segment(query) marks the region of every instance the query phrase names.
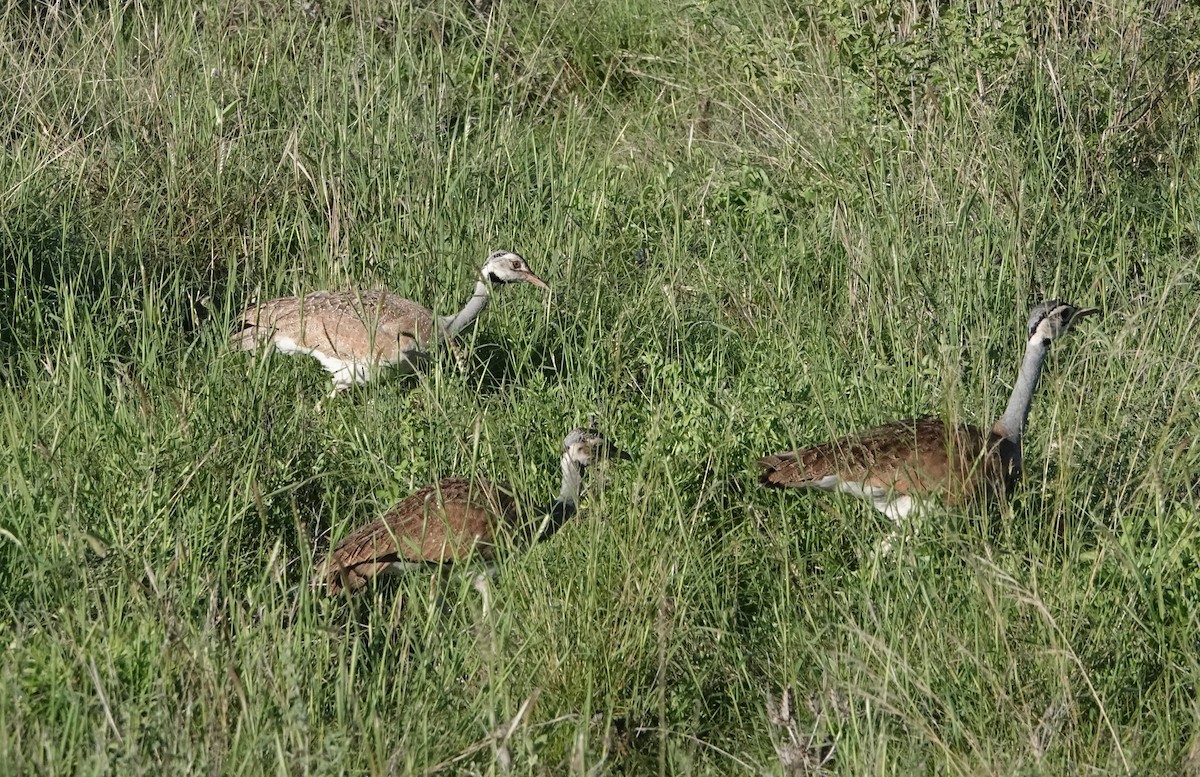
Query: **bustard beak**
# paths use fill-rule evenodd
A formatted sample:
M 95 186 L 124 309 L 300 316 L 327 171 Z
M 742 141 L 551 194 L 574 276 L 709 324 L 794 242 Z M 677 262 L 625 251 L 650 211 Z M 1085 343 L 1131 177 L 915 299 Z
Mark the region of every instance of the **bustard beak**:
M 593 449 L 593 454 L 598 458 L 632 460 L 632 455 L 617 446 L 600 433 L 597 420 L 597 413 L 593 412 L 588 414 L 588 423 L 587 430 L 597 437 L 598 443 Z
M 1079 319 L 1091 315 L 1099 315 L 1103 312 L 1098 308 L 1081 308 L 1076 310 L 1071 319 L 1072 324 Z
M 626 460 L 632 460 L 633 456 L 628 452 L 618 447 L 605 439 L 604 448 L 601 452 L 603 456 L 611 459 Z
M 551 288 L 542 280 L 531 271 L 526 270 L 521 273 L 522 279 L 530 284 L 549 292 Z

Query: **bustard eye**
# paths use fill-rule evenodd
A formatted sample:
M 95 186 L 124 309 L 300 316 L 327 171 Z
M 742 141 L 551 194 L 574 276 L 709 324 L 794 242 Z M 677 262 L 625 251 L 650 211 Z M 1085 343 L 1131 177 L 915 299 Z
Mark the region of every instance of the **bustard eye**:
M 518 270 L 522 269 L 522 263 L 518 260 L 514 260 L 511 264 L 511 269 Z

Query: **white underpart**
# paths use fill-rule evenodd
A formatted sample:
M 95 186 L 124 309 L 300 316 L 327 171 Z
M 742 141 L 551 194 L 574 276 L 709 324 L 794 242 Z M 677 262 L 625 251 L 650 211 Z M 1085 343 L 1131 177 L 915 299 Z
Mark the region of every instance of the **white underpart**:
M 301 346 L 292 338 L 277 335 L 273 342 L 276 349 L 282 353 L 289 355 L 299 354 L 313 356 L 332 376 L 335 393 L 346 390 L 356 384 L 364 384 L 373 379 L 376 365 L 351 359 L 347 360 L 324 352 L 318 349 Z M 405 366 L 401 371 L 414 371 L 415 367 L 409 353 L 404 352 L 395 364 Z
M 390 563 L 380 569 L 377 574 L 382 575 L 405 575 L 410 572 L 428 570 L 431 566 L 431 562 L 398 560 Z M 461 567 L 465 573 L 473 578 L 482 576 L 487 577 L 495 577 L 498 572 L 498 566 L 494 563 L 487 563 L 480 568 L 476 563 Z M 455 565 L 455 569 L 461 568 Z
M 371 376 L 368 365 L 354 361 L 347 361 L 331 357 L 319 351 L 313 350 L 310 354 L 319 361 L 325 369 L 331 373 L 335 391 L 345 391 L 355 384 L 368 382 Z
M 834 474 L 811 482 L 811 486 L 825 490 L 848 494 L 863 499 L 869 500 L 876 510 L 884 514 L 894 522 L 895 528 L 881 541 L 880 552 L 883 556 L 889 554 L 899 538 L 904 519 L 911 515 L 916 515 L 920 512 L 919 502 L 908 495 L 898 494 L 893 490 L 863 485 L 859 482 L 843 480 Z
M 895 528 L 880 542 L 879 553 L 885 556 L 889 554 L 898 540 L 906 517 L 919 515 L 920 503 L 909 495 L 897 493 L 893 490 L 865 485 L 859 482 L 843 480 L 836 476 L 832 475 L 813 482 L 814 487 L 847 494 L 870 501 L 876 510 L 884 514 L 894 522 Z
M 291 355 L 296 353 L 307 355 L 312 353 L 313 349 L 303 347 L 291 338 L 277 334 L 272 341 L 276 349 L 283 353 Z
M 381 573 L 400 575 L 411 571 L 423 569 L 428 565 L 422 562 L 400 561 L 395 561 L 381 569 Z
M 844 480 L 835 475 L 831 475 L 810 483 L 814 487 L 829 491 L 835 491 L 871 501 L 876 510 L 886 515 L 895 522 L 899 523 L 911 514 L 919 512 L 918 502 L 908 495 L 897 493 L 893 490 L 865 485 L 859 482 Z

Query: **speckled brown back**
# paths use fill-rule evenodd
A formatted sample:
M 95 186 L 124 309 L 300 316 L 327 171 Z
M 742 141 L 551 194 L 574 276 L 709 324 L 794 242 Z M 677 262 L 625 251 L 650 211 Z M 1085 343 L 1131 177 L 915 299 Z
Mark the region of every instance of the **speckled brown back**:
M 950 426 L 935 417 L 898 421 L 806 449 L 761 458 L 759 464 L 764 470 L 759 482 L 773 487 L 812 487 L 831 475 L 872 488 L 890 489 L 899 494 L 922 495 L 941 493 L 950 505 L 971 500 L 991 491 L 1005 491 L 1019 475 L 1019 444 L 970 425 Z
M 255 349 L 268 340 L 284 337 L 307 349 L 314 349 L 341 360 L 390 364 L 401 359 L 406 352 L 427 350 L 432 342 L 434 323 L 433 313 L 419 304 L 387 291 L 317 291 L 302 297 L 283 297 L 269 300 L 244 310 L 237 319 L 246 327 L 234 335 L 234 346 L 246 350 Z
M 330 592 L 335 594 L 344 584 L 353 590 L 360 587 L 376 574 L 395 562 L 432 563 L 458 562 L 476 554 L 484 559 L 493 558 L 497 526 L 502 522 L 514 520 L 518 511 L 516 502 L 511 495 L 483 480 L 448 478 L 418 490 L 398 503 L 378 519 L 359 527 L 343 539 L 331 555 L 326 571 Z

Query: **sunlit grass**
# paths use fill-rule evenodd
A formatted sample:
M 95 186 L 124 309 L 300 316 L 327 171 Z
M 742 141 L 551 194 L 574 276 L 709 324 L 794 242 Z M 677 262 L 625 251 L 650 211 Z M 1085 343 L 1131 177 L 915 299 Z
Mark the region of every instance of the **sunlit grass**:
M 977 773 L 1166 772 L 1196 769 L 1197 498 L 1200 380 L 1195 156 L 1162 109 L 1195 110 L 1194 98 L 1166 91 L 1145 124 L 1132 123 L 1142 97 L 1071 113 L 1112 75 L 1066 39 L 1048 43 L 1027 81 L 998 79 L 983 99 L 971 68 L 912 111 L 872 90 L 822 18 L 763 2 L 736 9 L 655 3 L 251 4 L 233 2 L 140 9 L 111 4 L 4 7 L 0 21 L 0 131 L 8 163 L 0 166 L 0 367 L 6 383 L 0 395 L 0 763 L 14 773 L 248 772 L 392 773 Z M 1028 307 L 1052 294 L 1106 311 L 1054 346 L 1031 416 L 1025 479 L 1010 507 L 974 515 L 935 511 L 891 558 L 874 553 L 888 526 L 867 504 L 826 494 L 764 492 L 754 487 L 754 457 L 907 415 L 931 413 L 984 424 L 1000 413 L 1015 377 Z M 469 574 L 391 579 L 350 600 L 324 598 L 308 585 L 327 543 L 434 478 L 480 471 L 539 503 L 555 495 L 561 437 L 592 414 L 633 459 L 590 472 L 583 511 L 550 542 L 504 560 L 486 612 Z M 227 325 L 249 298 L 349 285 L 386 286 L 447 313 L 461 306 L 489 249 L 518 250 L 555 291 L 505 288 L 468 334 L 469 369 L 440 359 L 420 377 L 384 380 L 323 403 L 329 378 L 313 360 L 230 352 Z M 1178 20 L 1134 16 L 1190 53 Z M 1137 49 L 1147 64 L 1126 80 L 1153 79 L 1159 49 Z M 1088 134 L 1099 111 L 1116 130 Z

